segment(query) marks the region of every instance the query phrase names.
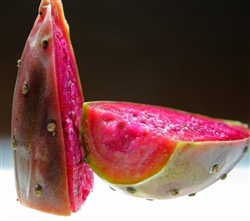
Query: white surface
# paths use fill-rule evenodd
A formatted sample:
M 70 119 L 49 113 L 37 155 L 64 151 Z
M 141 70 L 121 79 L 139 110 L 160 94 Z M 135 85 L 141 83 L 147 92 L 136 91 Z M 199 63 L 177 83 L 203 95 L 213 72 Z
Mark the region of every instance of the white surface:
M 1 170 L 1 211 L 0 220 L 41 220 L 45 221 L 52 220 L 136 220 L 222 220 L 250 220 L 249 209 L 249 168 L 244 167 L 242 168 L 235 168 L 229 175 L 227 179 L 223 181 L 219 181 L 205 190 L 201 191 L 194 197 L 181 197 L 173 200 L 155 201 L 148 201 L 144 199 L 135 198 L 113 191 L 97 177 L 95 177 L 95 190 L 91 193 L 81 211 L 68 217 L 61 217 L 47 214 L 23 207 L 16 201 L 16 197 L 14 181 L 13 170 Z
M 131 197 L 121 193 L 113 191 L 101 180 L 97 176 L 95 179 L 94 191 L 90 194 L 81 211 L 68 217 L 62 217 L 43 213 L 30 209 L 24 207 L 17 202 L 14 179 L 13 161 L 9 139 L 1 139 L 0 162 L 1 169 L 0 174 L 0 221 L 13 220 L 20 220 L 31 221 L 41 220 L 46 221 L 53 220 L 107 220 L 114 221 L 125 220 L 150 220 L 154 221 L 161 220 L 195 220 L 199 221 L 204 220 L 250 220 L 250 203 L 249 160 L 249 154 L 247 154 L 241 162 L 230 172 L 225 180 L 220 180 L 206 189 L 200 192 L 194 197 L 182 197 L 171 200 L 149 201 L 143 199 Z

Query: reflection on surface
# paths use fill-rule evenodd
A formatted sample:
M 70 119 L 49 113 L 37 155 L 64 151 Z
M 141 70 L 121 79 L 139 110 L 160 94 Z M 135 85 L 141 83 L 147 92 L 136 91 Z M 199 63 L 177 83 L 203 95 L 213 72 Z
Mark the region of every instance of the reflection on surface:
M 7 169 L 13 168 L 13 162 L 12 151 L 11 142 L 10 138 L 9 138 L 5 137 L 7 138 L 1 138 L 1 154 L 2 168 L 9 168 Z M 244 157 L 237 165 L 236 167 L 249 167 L 249 161 L 250 151 L 248 151 L 248 152 Z
M 81 211 L 68 217 L 60 217 L 47 214 L 23 207 L 17 201 L 14 182 L 13 170 L 5 170 L 1 171 L 1 200 L 0 211 L 0 220 L 18 220 L 27 220 L 40 220 L 99 220 L 150 220 L 154 221 L 159 220 L 195 220 L 199 221 L 204 220 L 249 220 L 249 172 L 247 168 L 237 168 L 231 172 L 227 179 L 223 181 L 219 181 L 215 184 L 200 192 L 195 197 L 182 197 L 171 200 L 162 200 L 148 201 L 144 199 L 135 198 L 113 191 L 97 177 L 95 180 L 94 192 L 90 194 Z
M 6 138 L 1 138 L 0 142 L 1 148 L 1 153 L 0 158 L 1 156 L 1 162 L 2 168 L 6 168 L 10 169 L 8 168 L 13 168 L 13 159 L 12 152 L 11 141 L 10 137 L 4 137 Z
M 1 139 L 2 155 L 2 168 L 0 176 L 0 194 L 1 198 L 0 213 L 0 220 L 16 220 L 18 215 L 18 220 L 34 220 L 34 216 L 38 220 L 113 220 L 179 220 L 250 220 L 249 211 L 250 204 L 249 199 L 249 154 L 238 164 L 228 176 L 226 180 L 219 181 L 201 192 L 197 193 L 195 197 L 190 197 L 186 196 L 171 200 L 162 200 L 148 201 L 144 199 L 135 198 L 113 191 L 102 181 L 96 175 L 95 180 L 94 192 L 90 194 L 81 211 L 68 217 L 60 217 L 47 214 L 23 207 L 17 201 L 14 179 L 12 154 L 11 151 L 10 139 Z

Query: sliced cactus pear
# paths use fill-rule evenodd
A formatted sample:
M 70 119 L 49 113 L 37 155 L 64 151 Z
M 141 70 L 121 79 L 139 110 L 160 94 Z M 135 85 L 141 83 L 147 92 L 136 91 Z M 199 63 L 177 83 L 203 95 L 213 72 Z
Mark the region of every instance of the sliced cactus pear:
M 86 158 L 85 160 L 95 172 L 98 175 L 109 184 L 111 188 L 120 190 L 130 195 L 150 199 L 166 199 L 186 195 L 194 196 L 196 192 L 200 191 L 207 187 L 219 179 L 224 179 L 226 176 L 240 160 L 248 150 L 250 139 L 250 133 L 246 125 L 235 121 L 228 121 L 220 119 L 215 119 L 205 116 L 172 109 L 148 105 L 122 102 L 112 102 L 98 101 L 85 103 L 83 109 L 81 136 Z
M 38 15 L 34 25 L 28 38 L 20 60 L 18 62 L 19 68 L 15 88 L 13 100 L 12 121 L 12 144 L 14 156 L 16 185 L 18 201 L 25 206 L 49 213 L 60 215 L 68 215 L 79 210 L 81 206 L 92 189 L 93 181 L 93 174 L 91 169 L 84 161 L 84 154 L 81 146 L 80 133 L 80 127 L 82 110 L 83 96 L 75 58 L 69 35 L 69 28 L 65 19 L 61 1 L 57 0 L 42 0 L 39 9 Z

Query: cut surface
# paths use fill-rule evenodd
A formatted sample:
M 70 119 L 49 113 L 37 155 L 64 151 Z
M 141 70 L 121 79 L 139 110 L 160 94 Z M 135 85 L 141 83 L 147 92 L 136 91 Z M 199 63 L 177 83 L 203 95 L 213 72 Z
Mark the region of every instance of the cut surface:
M 118 102 L 91 102 L 84 104 L 83 115 L 82 134 L 82 138 L 85 142 L 85 149 L 87 156 L 87 161 L 94 171 L 100 176 L 111 183 L 128 184 L 137 183 L 150 177 L 160 171 L 167 162 L 179 141 L 192 142 L 223 141 L 229 141 L 243 139 L 249 137 L 249 131 L 242 125 L 235 123 L 229 124 L 225 121 L 208 117 L 170 109 L 147 105 Z
M 61 1 L 57 0 L 52 1 L 43 0 L 40 5 L 37 18 L 25 45 L 21 58 L 18 63 L 19 69 L 13 99 L 12 122 L 12 143 L 15 166 L 16 190 L 17 188 L 18 201 L 25 206 L 49 213 L 60 215 L 68 215 L 79 210 L 92 188 L 93 182 L 93 173 L 87 164 L 83 162 L 84 154 L 81 146 L 80 137 L 80 123 L 82 108 L 83 96 L 74 54 L 70 41 L 69 28 L 64 17 L 62 5 Z
M 69 194 L 72 212 L 76 212 L 80 209 L 81 205 L 86 199 L 92 189 L 93 175 L 91 170 L 88 165 L 84 163 L 83 159 L 84 157 L 80 137 L 80 128 L 83 98 L 80 80 L 78 77 L 77 69 L 74 55 L 69 36 L 68 26 L 65 20 L 62 7 L 58 7 L 59 16 L 54 12 L 52 19 L 55 48 L 56 69 L 58 84 L 58 91 L 60 103 L 64 139 L 66 155 L 68 182 Z
M 138 126 L 145 131 L 150 130 L 152 133 L 164 135 L 173 140 L 188 141 L 217 141 L 236 140 L 245 138 L 249 135 L 247 129 L 237 125 L 228 125 L 225 121 L 213 119 L 208 117 L 171 109 L 146 105 L 142 105 L 127 103 L 119 103 L 111 102 L 113 103 L 103 102 L 98 103 L 92 102 L 94 103 L 87 104 L 91 109 L 96 115 L 101 114 L 103 122 L 111 123 L 116 121 L 120 123 L 123 122 L 132 123 Z

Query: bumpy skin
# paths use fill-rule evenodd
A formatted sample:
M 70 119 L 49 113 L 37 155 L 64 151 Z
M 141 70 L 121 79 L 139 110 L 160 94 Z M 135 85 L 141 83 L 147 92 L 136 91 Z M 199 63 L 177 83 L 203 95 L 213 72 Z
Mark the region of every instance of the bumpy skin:
M 183 142 L 179 142 L 169 160 L 159 173 L 139 183 L 131 185 L 113 184 L 109 184 L 115 188 L 134 196 L 150 199 L 169 199 L 187 195 L 192 196 L 209 186 L 220 179 L 225 179 L 227 175 L 241 159 L 244 155 L 244 150 L 249 144 L 249 138 L 237 141 L 217 142 L 201 142 L 195 143 Z
M 28 38 L 20 60 L 17 62 L 19 67 L 13 99 L 12 122 L 12 144 L 14 156 L 16 185 L 18 201 L 25 206 L 49 213 L 60 215 L 68 215 L 79 210 L 92 188 L 93 182 L 93 174 L 89 166 L 85 164 L 83 160 L 84 156 L 81 146 L 80 137 L 80 124 L 83 96 L 74 54 L 71 44 L 69 34 L 69 28 L 64 17 L 61 0 L 43 0 L 40 5 L 37 18 L 30 34 Z
M 219 179 L 225 179 L 227 175 L 241 159 L 248 150 L 250 139 L 250 134 L 246 125 L 235 121 L 227 121 L 170 109 L 145 105 L 120 102 L 102 102 L 86 102 L 83 107 L 82 130 L 82 140 L 86 154 L 86 160 L 94 171 L 114 189 L 120 190 L 130 195 L 150 199 L 165 199 L 174 198 L 185 195 L 193 196 L 198 192 L 204 189 L 215 182 Z

